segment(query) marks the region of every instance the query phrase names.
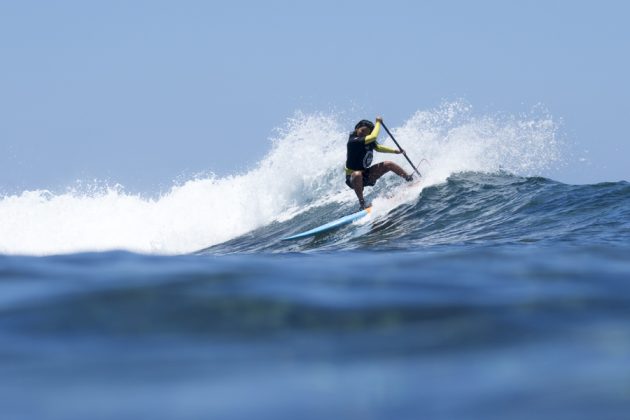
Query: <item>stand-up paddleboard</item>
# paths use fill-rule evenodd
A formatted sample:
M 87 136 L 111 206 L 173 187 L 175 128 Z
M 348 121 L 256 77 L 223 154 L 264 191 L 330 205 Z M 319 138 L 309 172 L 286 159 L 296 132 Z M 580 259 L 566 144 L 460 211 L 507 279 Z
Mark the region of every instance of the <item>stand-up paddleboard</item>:
M 283 240 L 292 240 L 304 238 L 327 232 L 337 228 L 351 223 L 367 215 L 371 212 L 371 207 L 360 211 L 343 217 L 334 221 L 328 223 L 304 232 L 281 239 Z

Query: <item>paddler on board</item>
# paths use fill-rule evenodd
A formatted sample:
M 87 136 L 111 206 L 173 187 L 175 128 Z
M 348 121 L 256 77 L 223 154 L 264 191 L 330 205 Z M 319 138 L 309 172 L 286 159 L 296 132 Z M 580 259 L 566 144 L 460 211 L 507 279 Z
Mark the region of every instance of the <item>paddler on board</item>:
M 371 206 L 371 204 L 366 204 L 363 195 L 364 186 L 374 186 L 377 180 L 390 170 L 407 181 L 412 181 L 413 175 L 407 173 L 399 166 L 395 163 L 390 161 L 385 161 L 371 166 L 374 150 L 378 152 L 398 154 L 404 153 L 403 149 L 397 150 L 381 145 L 376 141 L 380 131 L 382 121 L 382 117 L 376 117 L 376 125 L 368 120 L 362 120 L 357 123 L 353 132 L 350 133 L 347 145 L 347 156 L 345 168 L 346 183 L 350 188 L 354 190 L 358 198 L 361 209 L 365 209 Z

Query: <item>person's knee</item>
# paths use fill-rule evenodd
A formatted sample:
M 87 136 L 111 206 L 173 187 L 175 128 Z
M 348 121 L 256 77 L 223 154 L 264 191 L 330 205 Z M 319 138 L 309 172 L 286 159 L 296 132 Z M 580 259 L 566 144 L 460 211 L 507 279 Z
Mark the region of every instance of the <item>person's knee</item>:
M 353 185 L 362 184 L 362 172 L 360 171 L 354 171 L 356 172 L 352 172 L 350 179 L 350 180 Z

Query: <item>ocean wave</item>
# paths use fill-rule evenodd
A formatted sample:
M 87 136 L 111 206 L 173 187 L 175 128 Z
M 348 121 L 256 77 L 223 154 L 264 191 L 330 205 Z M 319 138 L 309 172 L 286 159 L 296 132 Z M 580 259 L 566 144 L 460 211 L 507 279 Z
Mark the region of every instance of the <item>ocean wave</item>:
M 0 253 L 11 254 L 44 255 L 91 251 L 123 250 L 157 254 L 183 254 L 228 241 L 255 230 L 292 220 L 296 223 L 316 208 L 329 218 L 336 213 L 328 210 L 332 204 L 350 209 L 356 200 L 353 193 L 344 185 L 342 172 L 348 130 L 352 123 L 333 115 L 307 115 L 297 113 L 277 134 L 270 151 L 256 166 L 247 172 L 226 177 L 206 176 L 177 185 L 157 198 L 128 193 L 121 187 L 76 189 L 60 193 L 38 190 L 0 198 Z M 557 124 L 543 111 L 526 116 L 496 115 L 475 115 L 470 105 L 458 100 L 431 110 L 418 111 L 399 127 L 392 126 L 394 134 L 409 154 L 419 163 L 422 158 L 423 188 L 444 183 L 451 175 L 467 171 L 494 173 L 501 171 L 522 175 L 536 175 L 562 160 L 562 147 L 556 136 Z M 384 199 L 397 182 L 396 177 L 387 177 L 379 182 L 375 197 Z M 418 195 L 398 195 L 398 202 L 390 201 L 389 207 L 416 201 Z M 388 158 L 407 165 L 401 156 L 378 155 L 379 159 Z M 382 136 L 384 144 L 391 142 Z
M 503 173 L 494 174 L 467 172 L 453 175 L 444 183 L 427 187 L 399 185 L 393 194 L 387 195 L 383 186 L 375 195 L 384 197 L 373 200 L 375 210 L 367 219 L 331 233 L 288 243 L 280 240 L 285 236 L 309 229 L 319 224 L 352 211 L 355 204 L 338 205 L 328 204 L 305 212 L 286 222 L 273 224 L 200 252 L 228 253 L 241 252 L 280 252 L 349 249 L 397 249 L 424 248 L 449 245 L 547 244 L 559 243 L 584 245 L 607 244 L 625 244 L 630 236 L 630 184 L 624 182 L 589 185 L 568 185 L 540 177 L 525 178 Z M 405 200 L 400 203 L 401 194 Z

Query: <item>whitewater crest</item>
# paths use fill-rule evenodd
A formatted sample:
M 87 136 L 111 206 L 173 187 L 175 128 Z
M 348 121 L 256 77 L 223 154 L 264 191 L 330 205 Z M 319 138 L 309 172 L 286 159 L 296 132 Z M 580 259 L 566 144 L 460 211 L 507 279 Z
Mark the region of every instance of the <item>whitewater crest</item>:
M 286 220 L 309 208 L 333 202 L 350 203 L 357 199 L 343 183 L 343 167 L 347 134 L 352 123 L 334 115 L 298 113 L 277 131 L 268 154 L 250 171 L 225 177 L 207 176 L 176 185 L 156 199 L 128 193 L 120 187 L 84 191 L 74 190 L 58 194 L 38 190 L 0 197 L 0 254 L 47 255 L 91 251 L 122 250 L 145 253 L 170 254 L 189 253 L 233 238 L 276 221 Z M 468 103 L 458 101 L 443 104 L 435 109 L 418 111 L 400 126 L 388 122 L 393 134 L 415 160 L 426 159 L 421 166 L 424 178 L 423 187 L 442 183 L 452 174 L 465 171 L 486 172 L 504 171 L 520 175 L 537 175 L 561 159 L 561 146 L 557 139 L 557 125 L 552 118 L 544 113 L 529 116 L 495 115 L 476 116 Z M 377 154 L 375 162 L 389 158 L 406 166 L 401 156 Z M 397 182 L 394 176 L 383 179 L 382 185 L 387 186 Z M 381 143 L 392 145 L 392 141 L 381 135 Z M 309 162 L 298 167 L 294 162 Z

